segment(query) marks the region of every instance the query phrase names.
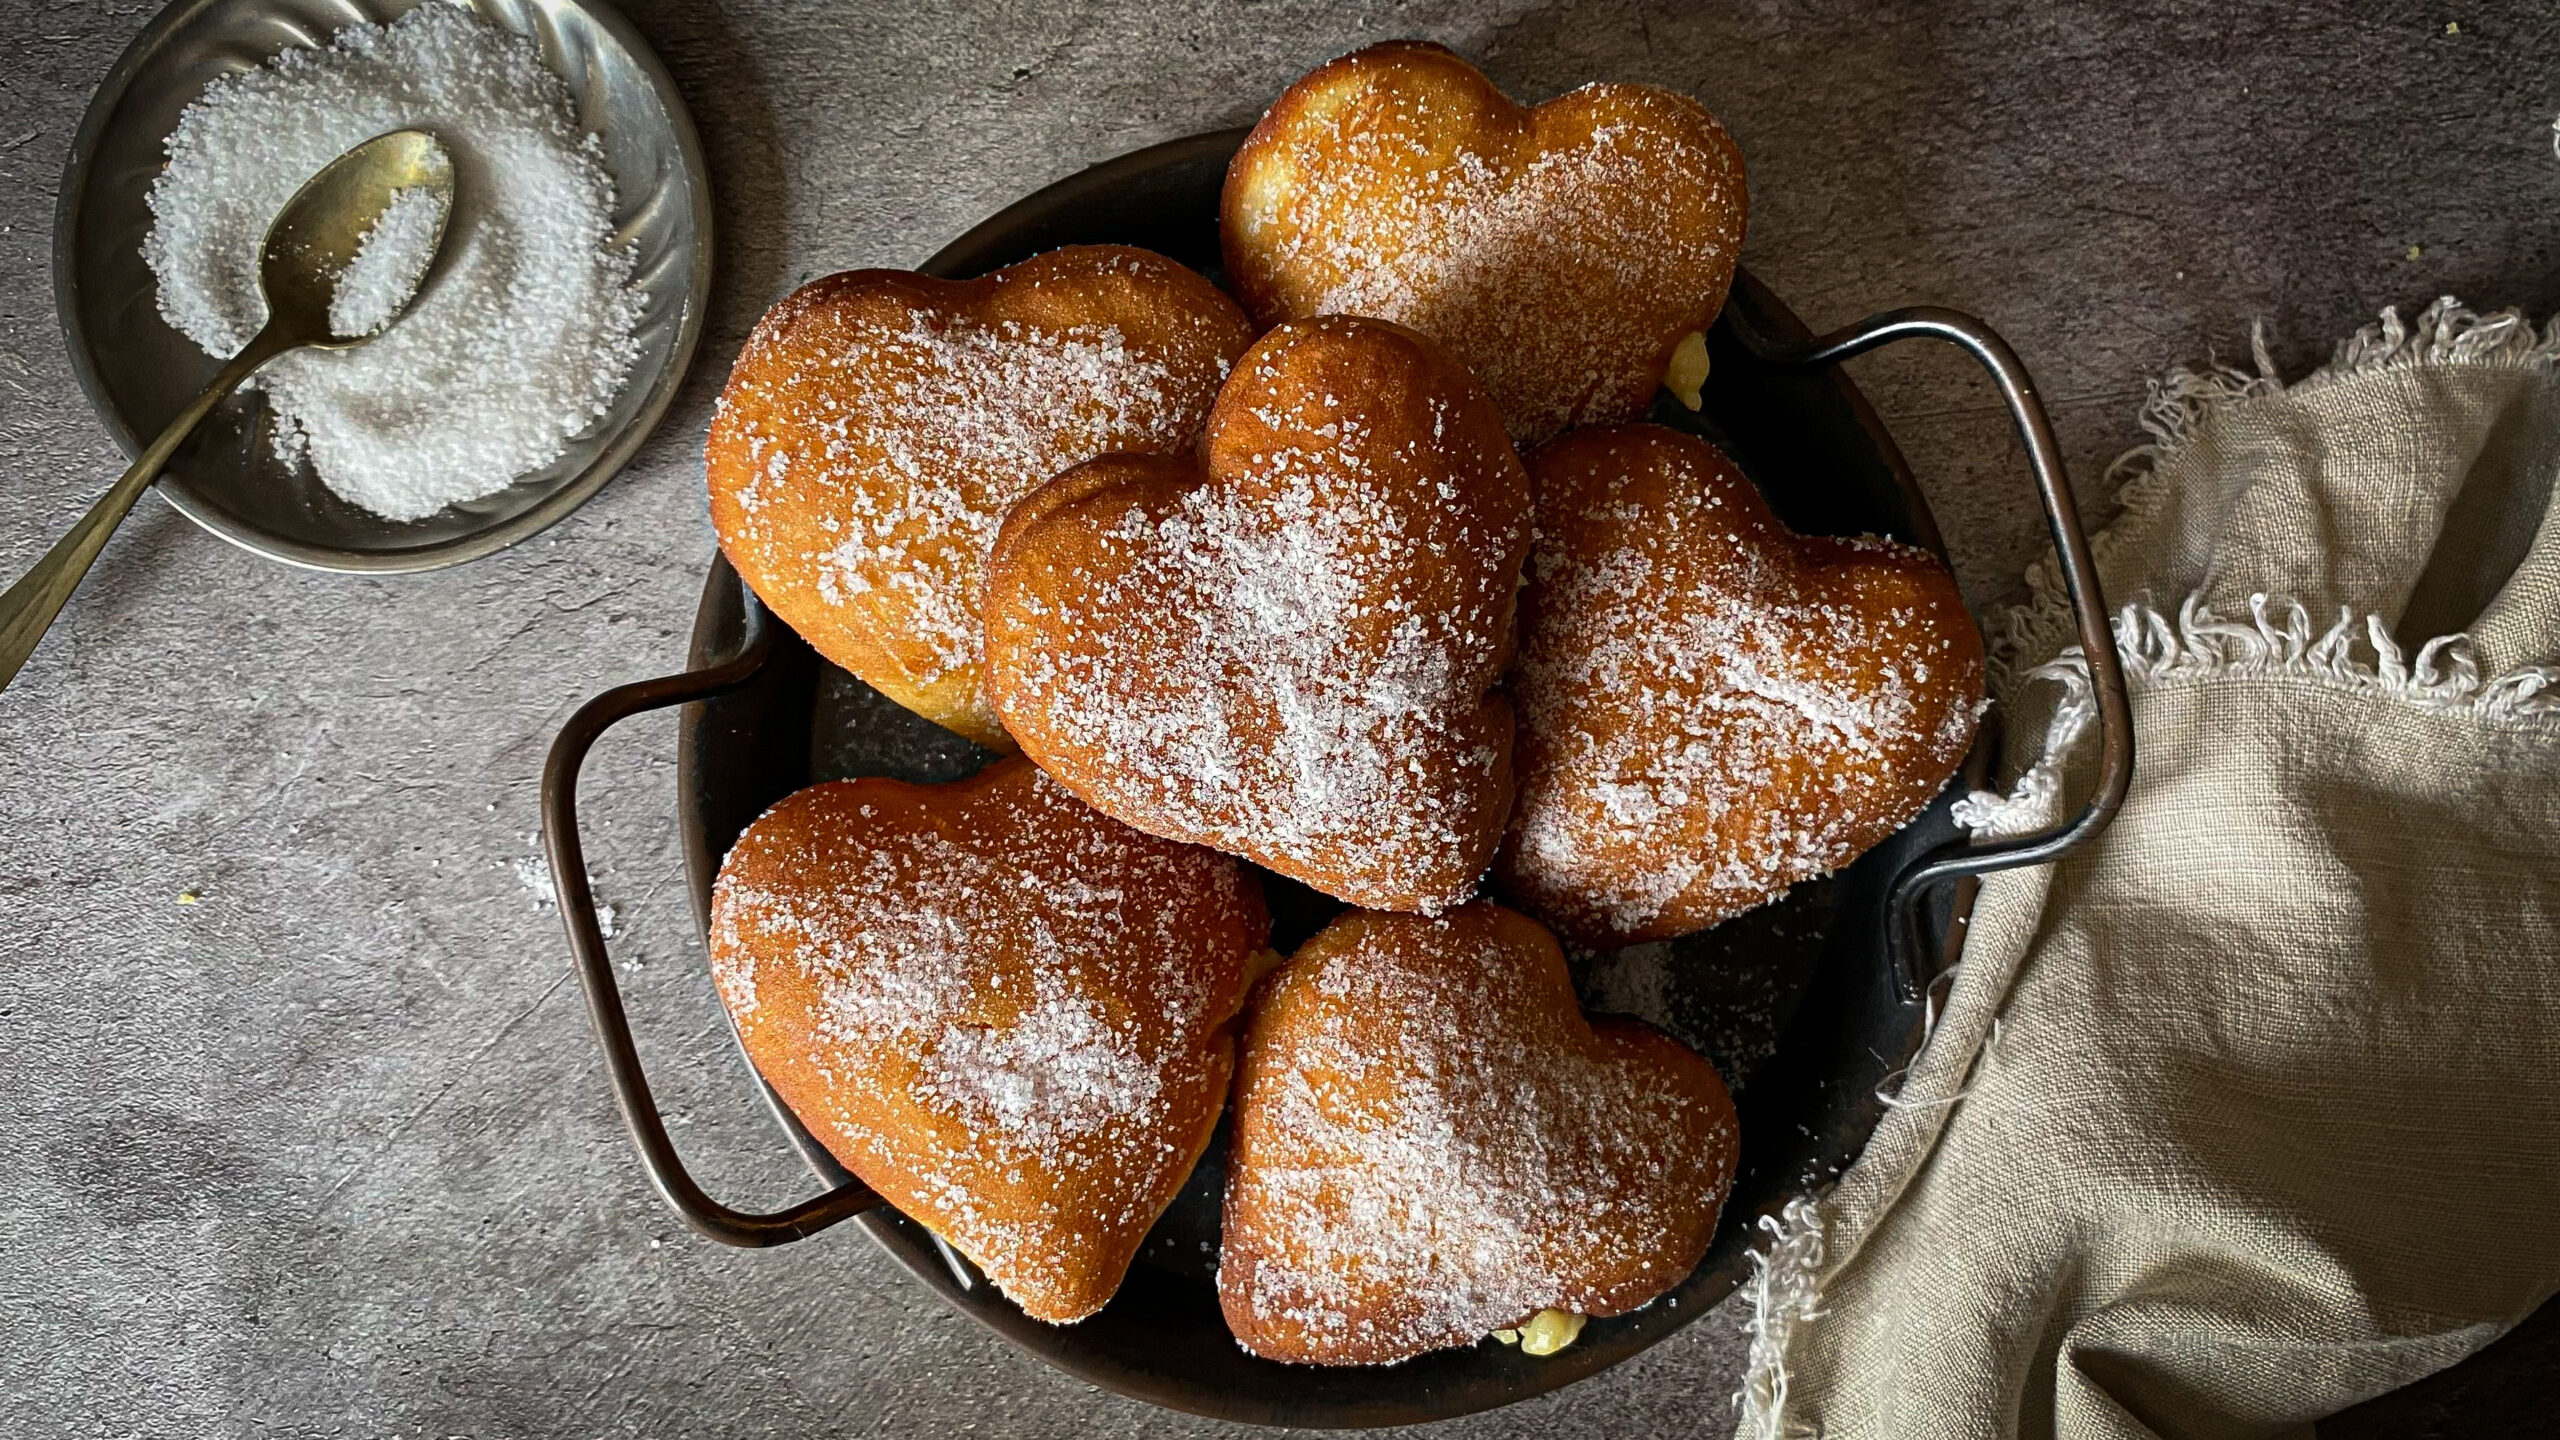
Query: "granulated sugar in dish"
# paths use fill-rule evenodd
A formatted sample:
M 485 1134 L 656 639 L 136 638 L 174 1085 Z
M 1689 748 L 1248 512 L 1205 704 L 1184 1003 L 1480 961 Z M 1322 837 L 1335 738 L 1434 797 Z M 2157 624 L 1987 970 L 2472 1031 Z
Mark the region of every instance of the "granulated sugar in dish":
M 457 192 L 441 267 L 408 312 L 375 340 L 341 352 L 299 351 L 272 363 L 255 379 L 274 409 L 279 457 L 308 463 L 336 495 L 388 519 L 407 521 L 492 493 L 552 462 L 611 406 L 637 358 L 636 328 L 646 296 L 631 285 L 633 255 L 613 242 L 614 189 L 597 139 L 577 127 L 569 91 L 532 42 L 442 0 L 430 0 L 388 25 L 349 25 L 324 48 L 289 48 L 260 67 L 216 80 L 182 115 L 149 198 L 156 222 L 144 246 L 164 319 L 214 356 L 229 357 L 258 331 L 266 315 L 258 284 L 260 246 L 275 215 L 307 178 L 348 149 L 392 129 L 423 128 L 441 140 L 455 161 Z M 394 206 L 375 231 L 339 291 L 331 322 L 345 334 L 391 318 L 423 241 L 417 213 Z

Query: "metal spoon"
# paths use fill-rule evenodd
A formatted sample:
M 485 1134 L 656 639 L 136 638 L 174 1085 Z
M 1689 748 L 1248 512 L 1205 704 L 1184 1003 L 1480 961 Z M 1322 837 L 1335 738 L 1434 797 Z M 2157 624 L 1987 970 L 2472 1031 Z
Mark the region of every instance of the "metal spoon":
M 201 394 L 179 413 L 87 515 L 0 599 L 0 689 L 15 677 L 114 531 L 172 456 L 216 405 L 258 369 L 289 351 L 305 347 L 344 350 L 382 333 L 398 314 L 365 336 L 340 336 L 331 330 L 330 311 L 339 278 L 355 259 L 362 241 L 398 193 L 423 188 L 435 197 L 439 217 L 434 246 L 442 245 L 444 217 L 450 214 L 454 182 L 450 157 L 433 134 L 404 129 L 379 136 L 345 153 L 315 174 L 282 208 L 262 244 L 260 284 L 269 314 L 265 327 L 229 360 Z

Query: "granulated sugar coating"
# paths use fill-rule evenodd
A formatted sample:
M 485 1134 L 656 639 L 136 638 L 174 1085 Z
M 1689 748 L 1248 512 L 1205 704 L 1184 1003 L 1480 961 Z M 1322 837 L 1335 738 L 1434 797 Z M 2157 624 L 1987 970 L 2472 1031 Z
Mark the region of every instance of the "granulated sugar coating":
M 1218 1283 L 1228 1325 L 1249 1351 L 1275 1359 L 1328 1364 L 1388 1364 L 1437 1347 L 1469 1344 L 1549 1308 L 1591 1316 L 1625 1313 L 1678 1284 L 1705 1254 L 1737 1161 L 1737 1126 L 1730 1100 L 1712 1067 L 1665 1036 L 1633 1021 L 1583 1019 L 1557 944 L 1527 918 L 1480 901 L 1437 920 L 1356 912 L 1334 922 L 1273 975 L 1255 1003 L 1237 1085 Z
M 486 24 L 464 9 L 431 0 L 387 26 L 350 25 L 326 49 L 290 48 L 259 68 L 218 79 L 184 113 L 167 143 L 169 163 L 149 194 L 156 223 L 144 246 L 165 320 L 216 357 L 233 355 L 265 321 L 257 269 L 263 237 L 280 208 L 311 175 L 354 145 L 397 128 L 425 128 L 444 142 L 456 165 L 457 196 L 443 269 L 411 311 L 377 339 L 343 352 L 300 351 L 270 364 L 255 380 L 275 410 L 278 453 L 289 462 L 306 457 L 332 492 L 385 518 L 410 521 L 498 490 L 556 458 L 612 404 L 638 355 L 634 334 L 645 296 L 629 287 L 633 256 L 612 244 L 614 193 L 596 140 L 577 129 L 567 88 L 528 39 Z
M 971 1258 L 1032 1316 L 1063 1324 L 1100 1307 L 1206 1147 L 1225 1098 L 1248 967 L 1270 931 L 1257 886 L 1230 857 L 1146 836 L 1094 812 L 1018 757 L 953 785 L 926 787 L 873 779 L 803 789 L 754 822 L 725 861 L 715 890 L 710 941 L 713 975 L 749 1056 L 794 1112 L 851 1171 Z
M 1068 246 L 966 282 L 881 270 L 844 272 L 808 283 L 768 311 L 730 373 L 705 448 L 710 510 L 725 553 L 762 601 L 823 654 L 907 707 L 988 746 L 1009 746 L 981 687 L 982 583 L 989 549 L 1010 506 L 1061 471 L 1105 453 L 1173 453 L 1193 446 L 1232 363 L 1254 339 L 1242 312 L 1203 277 L 1164 257 L 1121 246 Z
M 1519 564 L 1528 544 L 1526 480 L 1490 404 L 1467 376 L 1419 336 L 1373 321 L 1333 317 L 1283 326 L 1255 344 L 1221 394 L 1203 441 L 1203 459 L 1114 455 L 1071 471 L 1015 508 L 987 571 L 990 694 L 1022 749 L 1094 805 L 1144 830 L 1236 852 L 1339 898 L 1372 908 L 1436 912 L 1470 898 L 1497 842 L 1510 791 L 1511 714 L 1495 687 L 1509 651 Z
M 1258 125 L 1231 169 L 1221 211 L 1227 271 L 1248 311 L 1261 323 L 1336 312 L 1405 323 L 1439 342 L 1475 373 L 1524 447 L 1574 425 L 1637 418 L 1649 403 L 1676 345 L 1720 311 L 1739 255 L 1747 206 L 1741 155 L 1715 119 L 1692 99 L 1643 85 L 1593 84 L 1530 110 L 1516 106 L 1462 59 L 1435 45 L 1393 41 L 1328 64 L 1293 84 Z
M 1791 885 L 1846 863 L 1915 817 L 1954 771 L 1970 744 L 1982 698 L 1982 642 L 1946 569 L 1924 551 L 1886 541 L 1795 537 L 1780 524 L 1747 478 L 1708 442 L 1658 426 L 1578 429 L 1531 455 L 1539 516 L 1513 691 L 1520 711 L 1519 798 L 1498 873 L 1535 914 L 1579 944 L 1600 948 L 1689 934 L 1776 898 Z

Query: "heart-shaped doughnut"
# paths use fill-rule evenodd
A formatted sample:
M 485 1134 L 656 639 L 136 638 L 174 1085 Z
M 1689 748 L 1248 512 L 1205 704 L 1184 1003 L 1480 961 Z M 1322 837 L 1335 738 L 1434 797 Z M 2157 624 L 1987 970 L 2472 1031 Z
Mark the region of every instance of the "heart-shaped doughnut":
M 1515 105 L 1468 63 L 1438 45 L 1392 41 L 1331 62 L 1293 83 L 1263 117 L 1232 162 L 1221 201 L 1226 276 L 1258 324 L 1333 312 L 1392 319 L 1433 337 L 1479 377 L 1524 448 L 1574 425 L 1641 417 L 1683 338 L 1708 326 L 1725 302 L 1743 238 L 1748 204 L 1741 154 L 1711 114 L 1691 98 L 1644 85 L 1594 83 L 1530 109 Z
M 980 594 L 986 553 L 1009 506 L 1063 470 L 1102 453 L 1183 451 L 1193 443 L 1230 366 L 1254 336 L 1237 307 L 1205 279 L 1171 260 L 1126 246 L 1067 247 L 966 282 L 886 270 L 847 271 L 805 285 L 767 313 L 737 360 L 716 411 L 705 453 L 712 517 L 728 559 L 762 600 L 818 651 L 895 700 L 985 746 L 1011 748 L 982 693 Z
M 793 794 L 753 823 L 729 853 L 714 889 L 712 971 L 747 1054 L 784 1102 L 851 1172 L 973 1260 L 1031 1317 L 1066 1324 L 1101 1309 L 1210 1140 L 1232 1075 L 1236 1018 L 1270 925 L 1256 882 L 1228 856 L 1143 835 L 1089 809 L 1017 756 L 956 784 L 924 787 L 881 778 L 823 784 Z
M 1071 471 L 1026 499 L 1007 520 L 988 567 L 989 693 L 1024 751 L 1089 803 L 1145 831 L 1231 851 L 1357 905 L 1432 911 L 1469 899 L 1499 841 L 1511 794 L 1512 715 L 1495 687 L 1510 657 L 1517 579 L 1528 538 L 1527 480 L 1490 404 L 1464 371 L 1422 337 L 1380 321 L 1332 317 L 1280 326 L 1247 352 L 1217 401 L 1197 458 L 1109 457 Z
M 1736 1165 L 1738 1135 L 1732 1102 L 1712 1065 L 1638 1020 L 1583 1017 L 1558 943 L 1527 917 L 1481 901 L 1435 919 L 1352 911 L 1323 930 L 1266 981 L 1252 1005 L 1236 1091 L 1218 1285 L 1229 1328 L 1253 1354 L 1305 1364 L 1381 1364 L 1476 1340 L 1549 1311 L 1605 1316 L 1629 1312 L 1679 1283 L 1705 1254 Z
M 1795 536 L 1776 518 L 1751 482 L 1712 444 L 1666 428 L 1640 425 L 1572 431 L 1531 454 L 1538 519 L 1514 690 L 1520 708 L 1519 799 L 1498 871 L 1507 890 L 1572 941 L 1599 948 L 1672 937 L 1708 927 L 1846 863 L 1917 816 L 1955 771 L 1970 745 L 1983 702 L 1983 644 L 1950 574 L 1926 551 L 1886 540 Z

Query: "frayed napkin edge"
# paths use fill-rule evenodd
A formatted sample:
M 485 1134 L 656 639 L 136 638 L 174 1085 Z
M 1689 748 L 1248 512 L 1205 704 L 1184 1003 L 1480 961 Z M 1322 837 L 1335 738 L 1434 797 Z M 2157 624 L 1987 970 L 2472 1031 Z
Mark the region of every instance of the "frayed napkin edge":
M 2149 386 L 2137 420 L 2151 439 L 2113 461 L 2105 477 L 2120 512 L 2092 538 L 2093 549 L 2103 562 L 2121 542 L 2117 537 L 2154 513 L 2168 498 L 2159 472 L 2165 462 L 2187 447 L 2216 414 L 2235 403 L 2315 391 L 2396 371 L 2448 366 L 2548 370 L 2560 363 L 2560 315 L 2539 330 L 2515 308 L 2483 314 L 2447 294 L 2430 304 L 2414 321 L 2404 321 L 2397 307 L 2386 307 L 2376 321 L 2339 342 L 2326 365 L 2287 385 L 2270 354 L 2264 320 L 2251 325 L 2251 370 L 2209 361 L 2174 367 Z M 2031 677 L 2023 670 L 2068 652 L 2075 631 L 2057 560 L 2048 555 L 2031 566 L 2026 577 L 2031 597 L 1989 627 L 1988 677 L 1991 693 L 2005 697 L 2012 685 Z

